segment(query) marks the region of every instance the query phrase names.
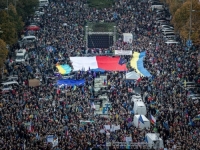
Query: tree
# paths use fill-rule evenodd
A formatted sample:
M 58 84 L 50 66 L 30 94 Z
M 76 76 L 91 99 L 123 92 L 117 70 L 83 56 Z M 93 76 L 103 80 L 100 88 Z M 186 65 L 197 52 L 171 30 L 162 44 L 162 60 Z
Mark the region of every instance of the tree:
M 2 67 L 5 60 L 7 56 L 8 52 L 7 47 L 6 49 L 6 44 L 1 38 L 0 40 L 0 67 Z
M 1 20 L 0 21 L 0 25 L 1 29 L 3 32 L 3 34 L 0 34 L 0 38 L 4 40 L 7 44 L 11 45 L 16 43 L 17 39 L 16 33 L 17 33 L 16 31 L 15 22 L 12 22 L 10 19 L 10 17 L 6 11 L 0 11 Z
M 18 14 L 21 16 L 22 16 L 23 20 L 24 20 L 28 19 L 26 18 L 32 15 L 37 7 L 39 6 L 39 0 L 18 0 L 16 9 L 17 9 Z
M 191 4 L 191 0 L 187 0 L 175 13 L 173 16 L 172 22 L 176 30 L 180 32 L 180 36 L 185 40 L 189 38 L 190 30 L 191 32 L 191 38 L 194 44 L 200 44 L 200 26 L 199 28 L 200 20 L 200 5 L 198 4 L 198 0 L 192 0 L 191 25 L 191 30 L 190 27 L 190 14 Z
M 183 3 L 181 0 L 168 0 L 164 1 L 167 2 L 165 3 L 169 5 L 169 9 L 171 14 L 174 15 L 174 14 L 176 11 L 176 10 L 180 8 Z
M 18 15 L 18 14 L 15 7 L 14 8 L 13 4 L 10 4 L 8 8 L 9 12 L 8 10 L 9 16 L 10 21 L 14 23 L 15 24 L 16 32 L 18 32 L 18 33 L 22 31 L 24 24 L 22 20 L 22 17 Z

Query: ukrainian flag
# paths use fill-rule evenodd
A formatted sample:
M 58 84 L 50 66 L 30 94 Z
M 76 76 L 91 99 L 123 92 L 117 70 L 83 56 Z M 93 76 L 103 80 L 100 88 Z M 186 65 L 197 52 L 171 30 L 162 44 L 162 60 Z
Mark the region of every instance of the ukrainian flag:
M 59 73 L 63 75 L 68 74 L 70 73 L 72 69 L 69 65 L 65 64 L 66 65 L 58 65 L 56 66 L 59 71 Z
M 145 56 L 145 52 L 137 53 L 139 52 L 134 52 L 133 55 L 133 57 L 130 62 L 132 69 L 133 67 L 136 71 L 138 73 L 142 76 L 146 77 L 150 77 L 152 75 L 144 68 L 143 64 L 143 60 Z

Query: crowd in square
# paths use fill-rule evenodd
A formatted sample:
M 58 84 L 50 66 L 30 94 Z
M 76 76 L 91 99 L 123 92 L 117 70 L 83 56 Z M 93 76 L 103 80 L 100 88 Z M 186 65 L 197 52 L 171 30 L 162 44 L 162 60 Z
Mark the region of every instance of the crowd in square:
M 126 142 L 124 137 L 131 136 L 134 143 L 145 142 L 144 138 L 146 133 L 159 133 L 164 142 L 164 146 L 167 150 L 178 149 L 190 149 L 195 150 L 200 149 L 200 121 L 194 118 L 200 114 L 200 109 L 199 100 L 193 100 L 188 96 L 192 93 L 199 93 L 198 89 L 187 89 L 184 85 L 185 82 L 200 82 L 198 71 L 198 49 L 190 51 L 186 51 L 183 43 L 167 45 L 159 30 L 159 26 L 156 24 L 154 13 L 150 8 L 150 3 L 131 0 L 115 0 L 115 4 L 111 8 L 101 9 L 89 8 L 86 6 L 87 0 L 50 0 L 50 4 L 44 7 L 45 14 L 39 17 L 38 25 L 42 28 L 33 34 L 38 37 L 38 41 L 30 45 L 24 45 L 29 55 L 29 59 L 26 62 L 19 65 L 12 59 L 12 54 L 6 61 L 6 76 L 18 76 L 17 81 L 20 85 L 13 88 L 10 92 L 1 94 L 0 103 L 0 149 L 5 150 L 61 150 L 70 149 L 85 150 L 91 148 L 95 148 L 104 149 L 106 142 L 106 134 L 99 131 L 107 124 L 113 124 L 120 125 L 120 130 L 111 133 L 111 139 L 118 142 Z M 107 76 L 106 86 L 107 95 L 109 100 L 112 104 L 111 108 L 108 112 L 110 118 L 103 118 L 94 114 L 94 110 L 91 106 L 90 100 L 98 97 L 94 91 L 94 79 L 102 74 L 91 71 L 81 71 L 69 74 L 76 79 L 85 79 L 86 82 L 84 86 L 76 87 L 67 86 L 59 87 L 55 85 L 57 77 L 53 73 L 57 71 L 55 63 L 66 64 L 70 64 L 69 56 L 82 56 L 88 53 L 98 55 L 99 51 L 106 54 L 105 49 L 94 49 L 86 50 L 84 38 L 84 27 L 87 22 L 99 22 L 97 21 L 111 22 L 115 22 L 117 27 L 117 31 L 119 38 L 112 48 L 108 49 L 110 54 L 115 49 L 131 50 L 139 52 L 147 51 L 144 61 L 145 68 L 151 73 L 152 77 L 142 77 L 139 82 L 126 82 L 123 78 L 125 72 L 119 72 L 107 71 L 103 74 Z M 150 129 L 140 130 L 132 124 L 134 114 L 132 112 L 134 104 L 131 100 L 132 95 L 129 91 L 129 87 L 133 89 L 140 86 L 142 96 L 147 107 L 147 118 L 151 115 L 155 116 L 156 120 L 156 124 L 152 124 Z M 122 33 L 132 33 L 134 36 L 132 44 L 123 42 Z M 58 140 L 58 144 L 54 146 L 46 140 L 48 135 L 54 135 Z M 29 87 L 28 80 L 38 78 L 41 84 L 37 87 Z M 51 46 L 55 48 L 55 52 L 50 52 L 46 50 L 45 46 Z M 91 120 L 95 123 L 80 124 L 80 120 Z M 147 147 L 142 145 L 137 145 L 137 149 L 147 149 Z M 126 56 L 127 63 L 131 60 L 131 56 Z M 117 13 L 117 17 L 113 17 L 113 13 Z M 129 71 L 133 69 L 127 64 Z M 27 69 L 27 65 L 31 67 L 31 71 Z M 114 149 L 118 149 L 121 147 L 109 147 Z M 28 21 L 33 22 L 33 17 Z

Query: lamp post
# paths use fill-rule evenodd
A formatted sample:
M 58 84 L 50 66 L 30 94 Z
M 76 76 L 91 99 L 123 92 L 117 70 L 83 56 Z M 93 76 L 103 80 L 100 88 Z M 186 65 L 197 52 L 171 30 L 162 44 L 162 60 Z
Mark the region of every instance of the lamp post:
M 192 9 L 193 5 L 192 4 L 192 0 L 191 1 L 190 8 L 189 12 L 190 10 L 190 14 L 189 27 L 189 39 L 191 42 L 191 38 L 192 26 L 192 12 L 200 12 L 200 11 L 197 11 Z

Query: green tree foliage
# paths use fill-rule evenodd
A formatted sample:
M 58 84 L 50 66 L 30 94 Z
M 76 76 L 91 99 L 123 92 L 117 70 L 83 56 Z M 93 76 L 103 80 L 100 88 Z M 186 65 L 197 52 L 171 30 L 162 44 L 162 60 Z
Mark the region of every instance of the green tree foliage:
M 24 24 L 22 20 L 22 17 L 19 15 L 18 14 L 15 7 L 11 4 L 10 4 L 8 8 L 9 18 L 10 16 L 10 21 L 14 23 L 15 25 L 16 30 L 17 32 L 21 32 L 23 28 Z
M 39 0 L 8 0 L 8 2 L 7 4 L 7 0 L 0 0 L 0 9 L 5 10 L 5 8 L 9 7 L 10 3 L 11 4 L 14 6 L 16 6 L 17 14 L 22 17 L 23 20 L 25 21 L 27 18 L 28 17 L 32 15 L 34 13 L 35 9 L 36 8 L 37 8 L 39 4 Z
M 6 44 L 1 38 L 0 41 L 0 68 L 2 66 L 7 56 L 8 52 L 7 47 L 6 49 Z
M 36 8 L 37 8 L 39 4 L 39 0 L 18 0 L 17 3 L 16 8 L 19 15 L 22 16 L 23 20 L 27 19 L 27 17 L 31 16 L 34 12 Z
M 190 16 L 191 4 L 191 0 L 187 0 L 180 8 L 176 10 L 175 14 L 173 16 L 172 22 L 175 28 L 175 30 L 179 31 L 180 34 L 182 38 L 186 40 L 187 39 L 189 38 L 189 33 L 190 34 L 192 39 L 194 44 L 200 44 L 200 25 L 199 27 L 200 21 L 200 5 L 198 2 L 198 0 L 192 0 L 192 4 L 191 19 L 191 29 L 190 27 Z M 191 35 L 190 33 L 190 29 L 191 31 Z
M 0 38 L 4 40 L 7 44 L 11 45 L 15 43 L 16 43 L 17 39 L 16 25 L 15 22 L 13 22 L 11 18 L 6 11 L 0 11 L 0 17 L 1 15 L 0 24 L 1 29 L 3 32 L 4 33 L 0 34 Z

